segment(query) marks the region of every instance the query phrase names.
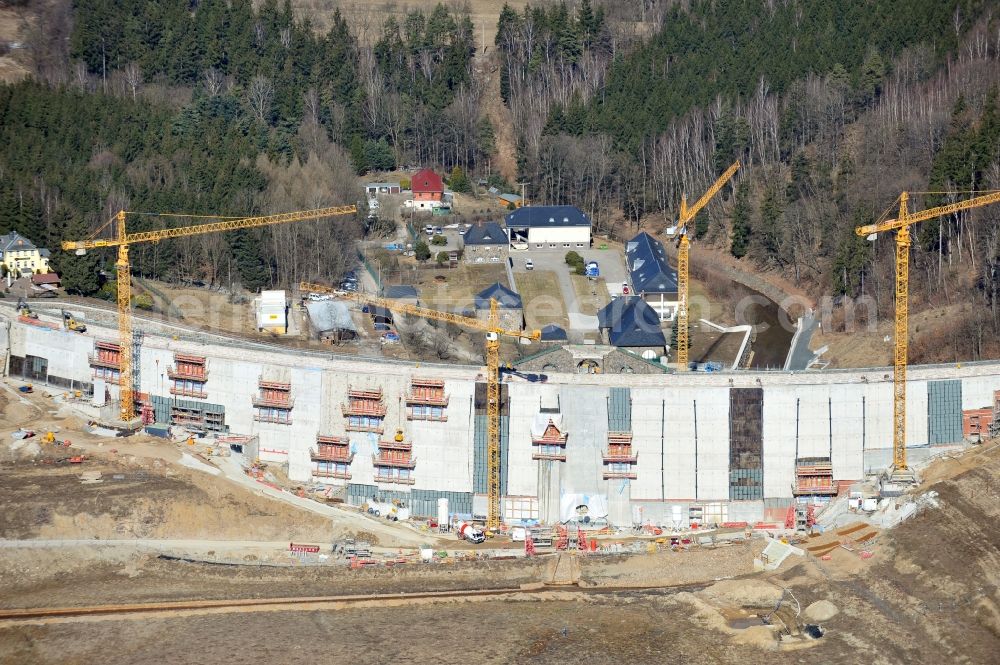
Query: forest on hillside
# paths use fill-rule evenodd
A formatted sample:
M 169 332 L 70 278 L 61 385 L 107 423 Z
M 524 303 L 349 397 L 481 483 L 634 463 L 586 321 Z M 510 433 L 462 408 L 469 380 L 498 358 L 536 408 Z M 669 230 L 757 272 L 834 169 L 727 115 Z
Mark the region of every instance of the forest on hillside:
M 27 1 L 40 16 L 31 35 L 35 80 L 0 88 L 0 231 L 23 228 L 37 242 L 50 244 L 94 229 L 119 208 L 213 214 L 249 214 L 355 201 L 357 174 L 416 164 L 484 176 L 497 149 L 497 129 L 488 118 L 504 117 L 513 133 L 517 173 L 535 203 L 573 203 L 591 214 L 601 231 L 626 235 L 641 227 L 660 229 L 673 219 L 683 191 L 696 197 L 736 158 L 744 168 L 696 222 L 697 242 L 730 253 L 756 269 L 778 272 L 815 295 L 873 296 L 884 319 L 893 309 L 891 238 L 868 243 L 852 231 L 882 215 L 903 190 L 914 191 L 911 208 L 929 207 L 1000 186 L 1000 12 L 990 0 L 911 0 L 904 11 L 892 0 L 686 0 L 541 0 L 519 10 L 503 7 L 491 48 L 477 52 L 471 21 L 459 4 L 390 15 L 366 41 L 337 13 L 323 35 L 287 1 L 205 0 L 188 3 L 148 0 Z M 924 223 L 915 232 L 911 289 L 915 306 L 961 306 L 964 310 L 940 345 L 915 350 L 925 358 L 944 360 L 1000 355 L 1000 210 L 995 206 Z M 353 241 L 366 230 L 358 221 L 294 225 L 190 242 L 177 241 L 137 252 L 138 271 L 151 276 L 257 287 L 335 276 L 353 260 Z M 98 287 L 95 268 L 108 257 L 58 257 L 72 287 L 87 294 Z M 507 114 L 486 113 L 496 95 Z M 170 221 L 148 216 L 135 223 L 160 226 Z M 500 90 L 487 89 L 493 71 Z

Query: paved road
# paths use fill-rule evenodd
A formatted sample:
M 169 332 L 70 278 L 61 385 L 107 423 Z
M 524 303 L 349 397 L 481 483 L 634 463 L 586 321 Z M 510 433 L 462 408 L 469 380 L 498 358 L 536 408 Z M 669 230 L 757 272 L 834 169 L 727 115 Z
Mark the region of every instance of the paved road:
M 791 345 L 784 366 L 784 370 L 799 371 L 807 369 L 814 358 L 814 353 L 809 348 L 812 335 L 819 323 L 810 309 L 799 321 L 799 325 L 792 339 Z

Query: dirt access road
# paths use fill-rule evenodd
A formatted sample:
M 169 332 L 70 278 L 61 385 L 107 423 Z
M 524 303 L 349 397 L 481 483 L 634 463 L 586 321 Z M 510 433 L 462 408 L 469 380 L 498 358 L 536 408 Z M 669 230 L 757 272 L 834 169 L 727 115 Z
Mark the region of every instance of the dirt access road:
M 387 662 L 484 663 L 564 662 L 585 654 L 588 663 L 663 663 L 665 658 L 687 663 L 907 663 L 993 663 L 1000 646 L 997 601 L 1000 553 L 1000 508 L 990 490 L 1000 479 L 1000 449 L 983 450 L 971 463 L 954 460 L 936 463 L 927 474 L 941 503 L 880 536 L 870 560 L 838 548 L 829 561 L 792 557 L 775 573 L 746 577 L 743 568 L 756 552 L 752 547 L 626 557 L 581 558 L 581 580 L 587 583 L 692 583 L 700 573 L 702 582 L 691 588 L 591 594 L 584 590 L 568 600 L 558 592 L 473 603 L 459 598 L 427 603 L 388 602 L 370 607 L 156 617 L 0 628 L 0 661 L 39 663 L 190 663 L 195 649 L 201 661 L 263 664 L 308 661 L 331 663 L 383 663 Z M 0 583 L 6 605 L 13 594 L 21 607 L 95 603 L 113 596 L 118 603 L 203 597 L 265 597 L 277 595 L 353 593 L 513 586 L 546 578 L 546 559 L 367 569 L 281 569 L 183 564 L 153 558 L 90 564 L 54 573 L 47 553 L 37 553 L 32 561 L 10 560 L 10 552 L 0 550 Z M 811 603 L 825 600 L 832 609 L 816 620 L 825 632 L 818 641 L 795 636 L 779 641 L 757 616 L 770 614 L 780 598 L 779 618 L 794 625 L 815 610 Z

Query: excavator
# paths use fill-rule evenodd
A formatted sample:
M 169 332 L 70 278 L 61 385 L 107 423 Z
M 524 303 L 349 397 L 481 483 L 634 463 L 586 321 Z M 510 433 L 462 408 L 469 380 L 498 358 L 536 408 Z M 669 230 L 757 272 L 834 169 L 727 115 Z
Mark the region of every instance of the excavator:
M 62 316 L 64 328 L 67 330 L 81 333 L 85 333 L 87 329 L 86 325 L 76 320 L 71 313 L 65 310 L 62 310 Z
M 20 317 L 37 320 L 38 317 L 37 313 L 33 312 L 24 298 L 20 298 L 17 304 L 17 312 Z

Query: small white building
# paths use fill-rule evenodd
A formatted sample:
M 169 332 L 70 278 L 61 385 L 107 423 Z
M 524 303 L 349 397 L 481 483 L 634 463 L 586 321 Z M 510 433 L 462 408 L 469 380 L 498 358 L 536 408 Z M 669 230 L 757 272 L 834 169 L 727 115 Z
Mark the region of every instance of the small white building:
M 284 335 L 287 330 L 287 302 L 285 290 L 265 290 L 255 300 L 256 319 L 258 331 Z
M 525 243 L 532 249 L 574 249 L 589 248 L 591 241 L 591 221 L 588 216 L 574 206 L 531 206 L 520 208 L 506 215 L 505 222 L 511 247 L 518 249 L 525 249 Z

